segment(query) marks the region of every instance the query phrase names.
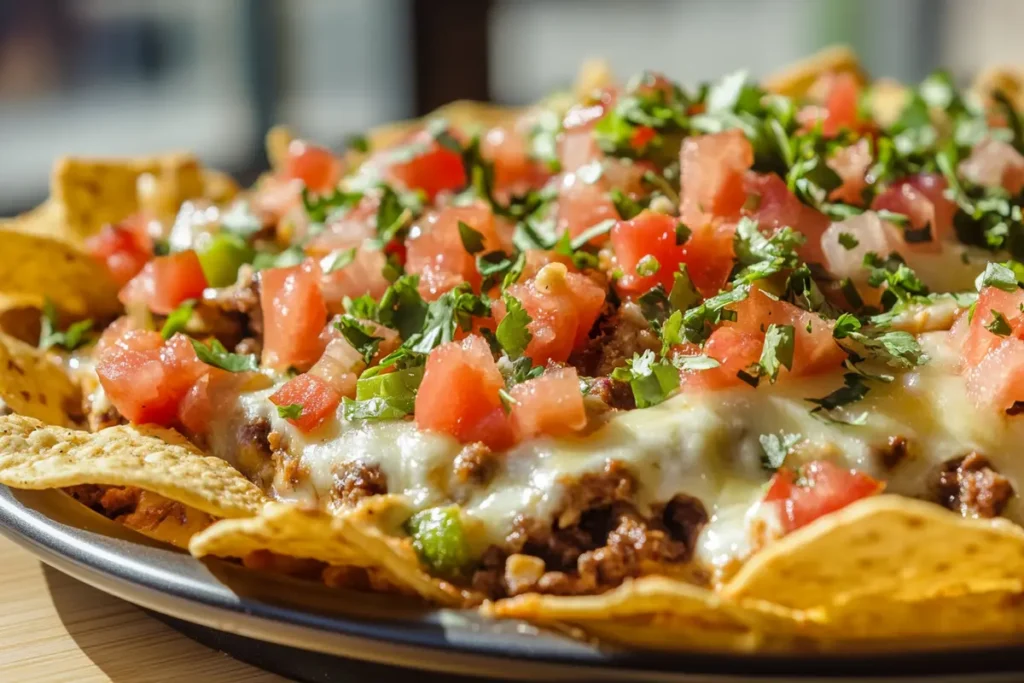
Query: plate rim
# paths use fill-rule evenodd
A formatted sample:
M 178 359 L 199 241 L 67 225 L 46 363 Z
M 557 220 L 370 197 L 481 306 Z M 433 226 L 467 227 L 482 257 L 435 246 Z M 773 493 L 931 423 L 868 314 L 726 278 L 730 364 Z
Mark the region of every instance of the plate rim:
M 0 533 L 55 569 L 120 599 L 193 623 L 283 645 L 366 661 L 452 673 L 478 675 L 497 660 L 516 662 L 516 670 L 507 672 L 527 680 L 539 676 L 586 680 L 636 678 L 677 681 L 774 679 L 839 679 L 866 675 L 855 670 L 863 655 L 815 653 L 797 654 L 666 653 L 635 650 L 602 650 L 592 646 L 531 651 L 529 647 L 504 648 L 470 639 L 447 640 L 445 626 L 425 619 L 375 623 L 357 618 L 327 615 L 269 603 L 233 593 L 227 585 L 222 592 L 161 570 L 144 551 L 120 564 L 111 560 L 117 555 L 108 536 L 48 517 L 20 498 L 44 495 L 64 496 L 60 491 L 16 491 L 0 484 Z M 1024 664 L 1008 670 L 1006 666 L 1022 659 L 1023 645 L 1002 645 L 955 651 L 871 654 L 874 671 L 884 670 L 887 663 L 900 663 L 907 673 L 886 676 L 890 681 L 941 680 L 949 675 L 1021 676 Z M 936 660 L 969 658 L 987 664 L 975 670 L 954 672 Z M 153 552 L 173 553 L 184 561 L 205 565 L 195 558 L 165 548 L 149 548 Z M 111 524 L 117 524 L 83 507 L 82 511 Z M 919 666 L 939 674 L 914 671 Z M 440 615 L 440 610 L 427 610 L 425 614 Z M 150 571 L 138 571 L 138 563 Z M 226 600 L 224 591 L 235 598 Z

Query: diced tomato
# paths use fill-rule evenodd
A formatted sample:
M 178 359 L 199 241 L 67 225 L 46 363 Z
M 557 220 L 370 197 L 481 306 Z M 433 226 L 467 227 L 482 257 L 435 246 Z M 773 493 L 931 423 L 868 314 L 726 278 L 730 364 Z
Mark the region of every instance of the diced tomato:
M 827 162 L 829 166 L 842 178 L 842 185 L 831 192 L 829 198 L 834 201 L 840 201 L 859 206 L 864 204 L 862 193 L 867 184 L 865 176 L 873 161 L 870 145 L 867 139 L 861 139 L 855 143 L 837 150 Z
M 332 272 L 323 271 L 320 286 L 331 313 L 343 313 L 343 301 L 346 297 L 353 298 L 368 294 L 376 299 L 381 297 L 390 284 L 384 274 L 384 269 L 387 262 L 385 254 L 382 250 L 367 248 L 358 248 L 353 261 L 347 265 Z M 326 266 L 335 257 L 327 256 L 320 264 Z
M 657 133 L 654 128 L 647 126 L 638 126 L 630 137 L 629 144 L 635 151 L 640 152 L 644 150 L 648 144 L 652 142 L 657 135 Z
M 343 171 L 342 161 L 327 149 L 299 140 L 294 140 L 290 143 L 283 171 L 284 178 L 301 180 L 311 190 L 318 193 L 330 191 L 338 183 Z
M 385 152 L 386 174 L 390 180 L 399 182 L 408 189 L 420 189 L 426 193 L 428 200 L 432 201 L 439 192 L 458 189 L 466 184 L 466 176 L 461 155 L 443 146 L 435 140 L 428 131 L 424 130 L 414 136 L 407 144 Z M 410 153 L 412 158 L 406 158 Z
M 483 236 L 484 252 L 502 249 L 506 245 L 500 235 L 491 209 L 480 203 L 468 206 L 449 206 L 431 213 L 414 225 L 406 242 L 407 250 L 406 271 L 420 276 L 419 290 L 425 299 L 434 300 L 453 287 L 463 282 L 469 282 L 476 290 L 480 286 L 481 278 L 477 269 L 475 256 L 467 251 L 460 234 L 459 223 L 464 223 Z
M 582 429 L 588 424 L 577 371 L 571 367 L 550 369 L 539 377 L 519 384 L 512 388 L 510 393 L 514 401 L 511 411 L 511 418 L 520 440 L 542 435 L 567 435 Z
M 869 271 L 863 267 L 864 256 L 869 252 L 886 255 L 901 251 L 905 244 L 901 230 L 888 221 L 882 221 L 874 211 L 867 211 L 840 222 L 833 223 L 821 237 L 821 248 L 826 269 L 835 279 L 850 278 L 855 282 L 865 282 Z M 855 246 L 849 247 L 842 243 L 844 233 L 851 236 L 858 242 Z
M 863 128 L 864 122 L 860 120 L 858 112 L 858 103 L 861 87 L 856 77 L 848 72 L 825 74 L 814 87 L 825 92 L 824 100 L 821 107 L 814 106 L 808 107 L 799 112 L 797 117 L 805 129 L 811 129 L 821 121 L 823 135 L 834 138 L 842 129 L 858 130 Z
M 882 492 L 884 484 L 861 472 L 843 468 L 828 461 L 814 461 L 800 467 L 798 479 L 790 468 L 782 468 L 773 476 L 764 499 L 764 503 L 774 503 L 778 505 L 782 524 L 787 532 L 800 528 L 829 513 L 834 512 L 856 501 Z
M 827 216 L 802 202 L 788 189 L 784 181 L 778 175 L 749 172 L 744 177 L 744 190 L 748 198 L 743 213 L 758 221 L 760 229 L 767 234 L 776 229 L 787 226 L 803 234 L 806 240 L 799 250 L 799 254 L 803 260 L 814 263 L 821 263 L 824 259 L 821 248 L 821 238 L 831 223 Z
M 567 173 L 573 173 L 579 168 L 593 161 L 602 159 L 603 155 L 593 135 L 593 129 L 598 120 L 604 116 L 611 102 L 601 103 L 591 104 L 578 104 L 568 110 L 563 120 L 562 131 L 558 144 L 558 157 L 562 170 Z
M 1002 342 L 1003 338 L 986 329 L 993 322 L 993 311 L 1000 313 L 1005 318 L 1011 329 L 1009 337 L 1024 338 L 1024 300 L 1024 290 L 1018 288 L 1011 293 L 995 287 L 986 287 L 981 290 L 973 315 L 962 313 L 955 326 L 967 328 L 961 354 L 963 367 L 978 365 L 986 355 Z M 958 336 L 954 329 L 953 336 Z
M 953 235 L 953 218 L 956 208 L 954 203 L 943 195 L 948 183 L 938 174 L 920 174 L 895 183 L 883 193 L 876 197 L 872 204 L 874 210 L 886 210 L 905 215 L 909 218 L 911 228 L 921 230 L 927 226 L 931 228 L 932 240 L 912 243 L 907 242 L 900 233 L 903 248 L 921 251 L 937 252 L 941 250 L 941 242 Z
M 415 421 L 420 429 L 447 433 L 463 443 L 481 442 L 496 450 L 508 447 L 515 441 L 511 423 L 504 411 L 498 392 L 504 387 L 504 381 L 486 341 L 481 337 L 473 335 L 459 342 L 450 342 L 437 348 L 430 353 L 415 402 Z
M 518 300 L 532 319 L 527 327 L 532 336 L 525 353 L 537 364 L 543 364 L 549 361 L 565 362 L 572 352 L 586 341 L 592 328 L 600 313 L 605 301 L 605 290 L 585 276 L 569 272 L 560 263 L 543 267 L 536 277 L 508 288 L 507 293 Z M 506 316 L 506 307 L 503 301 L 499 300 L 493 303 L 492 314 L 497 325 Z
M 683 371 L 681 375 L 681 386 L 684 391 L 701 391 L 743 386 L 751 386 L 738 377 L 741 371 L 749 372 L 751 366 L 757 363 L 761 354 L 764 339 L 762 334 L 753 333 L 731 326 L 726 326 L 714 330 L 704 345 L 703 354 L 720 362 L 718 367 L 705 370 Z M 700 349 L 694 349 L 680 355 L 693 355 L 700 353 Z
M 141 216 L 137 216 L 113 225 L 109 224 L 103 226 L 98 233 L 85 239 L 85 249 L 92 257 L 106 265 L 113 279 L 118 285 L 123 286 L 142 270 L 144 266 L 153 256 L 153 242 L 147 231 L 146 220 Z
M 322 379 L 318 376 L 308 373 L 297 376 L 287 382 L 268 398 L 277 406 L 300 405 L 302 410 L 299 418 L 287 418 L 287 421 L 303 432 L 313 431 L 334 414 L 341 400 L 341 395 Z
M 481 140 L 481 156 L 493 162 L 495 175 L 494 180 L 495 187 L 500 190 L 515 186 L 534 186 L 542 184 L 549 175 L 546 169 L 529 155 L 528 140 L 516 126 L 499 126 L 489 129 Z
M 794 329 L 794 356 L 791 370 L 782 369 L 779 376 L 780 381 L 788 375 L 801 376 L 839 368 L 848 355 L 837 345 L 832 335 L 833 323 L 811 312 L 784 301 L 772 298 L 760 289 L 752 288 L 746 299 L 729 307 L 736 312 L 737 320 L 728 324 L 752 334 L 760 334 L 762 338 L 769 325 L 791 325 Z
M 147 263 L 139 273 L 120 290 L 119 297 L 120 301 L 127 306 L 143 304 L 156 314 L 167 315 L 186 300 L 200 298 L 207 284 L 199 259 L 193 249 L 172 254 L 157 257 Z
M 650 211 L 645 211 L 629 221 L 620 221 L 611 232 L 611 242 L 623 276 L 617 281 L 618 290 L 625 296 L 641 295 L 659 283 L 670 291 L 680 264 L 687 264 L 690 276 L 695 286 L 706 296 L 716 295 L 726 281 L 733 265 L 732 232 L 709 225 L 701 225 L 692 229 L 692 233 L 683 245 L 677 244 L 676 228 L 679 222 L 677 218 Z M 657 272 L 644 275 L 637 272 L 637 267 L 647 256 L 657 261 Z
M 208 372 L 199 378 L 188 391 L 179 404 L 177 413 L 179 422 L 191 436 L 206 434 L 212 418 L 230 409 L 232 403 L 244 389 L 245 385 L 251 381 L 254 373 L 232 373 L 211 367 Z
M 1009 410 L 1019 402 L 1024 401 L 1024 341 L 1015 336 L 1000 339 L 975 365 L 965 365 L 963 372 L 968 395 L 979 408 L 1001 411 Z
M 734 129 L 719 133 L 685 138 L 681 150 L 681 218 L 692 228 L 696 228 L 713 217 L 733 216 L 739 212 L 746 200 L 746 193 L 743 182 L 744 173 L 754 164 L 753 148 L 740 130 Z
M 969 181 L 987 188 L 996 188 L 1001 187 L 1014 196 L 1020 193 L 1024 186 L 1024 157 L 1009 143 L 986 138 L 973 149 L 969 157 L 960 163 L 958 170 Z
M 97 360 L 96 372 L 107 396 L 116 409 L 132 423 L 152 423 L 168 426 L 175 424 L 179 404 L 194 383 L 211 368 L 200 361 L 187 337 L 178 333 L 165 343 L 158 332 L 147 330 L 129 329 L 113 343 L 107 346 Z
M 560 263 L 566 266 L 567 270 L 574 273 L 576 269 L 570 256 L 552 250 L 530 249 L 525 251 L 525 263 L 519 281 L 526 281 L 533 277 L 546 265 L 550 263 Z
M 557 224 L 559 233 L 567 231 L 571 237 L 576 237 L 600 222 L 610 219 L 618 219 L 619 215 L 603 182 L 589 183 L 585 182 L 574 173 L 565 173 L 562 178 L 559 188 L 557 212 Z M 592 242 L 598 244 L 603 240 L 597 239 Z
M 265 366 L 280 369 L 292 367 L 305 371 L 319 358 L 324 349 L 324 343 L 319 337 L 328 314 L 327 308 L 319 283 L 321 275 L 319 266 L 310 258 L 298 266 L 263 270 L 260 275 L 260 299 L 264 330 L 262 361 Z

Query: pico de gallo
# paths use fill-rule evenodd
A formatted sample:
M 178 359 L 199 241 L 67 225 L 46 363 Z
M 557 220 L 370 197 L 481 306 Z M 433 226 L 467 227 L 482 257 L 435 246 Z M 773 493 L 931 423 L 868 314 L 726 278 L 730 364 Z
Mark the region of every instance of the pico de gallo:
M 411 511 L 405 530 L 428 569 L 495 597 L 531 591 L 565 594 L 600 592 L 656 566 L 700 562 L 719 580 L 764 545 L 860 499 L 884 492 L 926 498 L 969 516 L 1018 515 L 1012 458 L 1002 448 L 1024 405 L 1024 200 L 1024 126 L 1009 99 L 997 93 L 988 100 L 959 92 L 943 72 L 906 91 L 900 116 L 884 121 L 873 114 L 874 89 L 852 73 L 827 73 L 798 98 L 765 91 L 740 72 L 688 90 L 660 74 L 645 71 L 622 86 L 607 86 L 566 107 L 558 99 L 510 114 L 496 127 L 453 126 L 439 117 L 415 126 L 397 143 L 380 149 L 363 137 L 340 151 L 293 139 L 282 163 L 227 206 L 189 201 L 170 226 L 142 214 L 99 231 L 86 246 L 121 285 L 125 313 L 86 348 L 101 386 L 89 404 L 98 426 L 124 421 L 177 428 L 203 449 L 227 459 L 275 496 L 337 510 L 384 493 L 406 496 Z M 43 341 L 68 346 L 69 336 L 49 321 Z

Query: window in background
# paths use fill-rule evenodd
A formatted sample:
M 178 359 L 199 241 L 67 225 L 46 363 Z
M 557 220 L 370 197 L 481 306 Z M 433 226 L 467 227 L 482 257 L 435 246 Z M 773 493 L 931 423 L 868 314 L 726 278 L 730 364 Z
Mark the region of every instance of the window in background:
M 280 2 L 282 61 L 282 98 L 275 114 L 278 121 L 286 122 L 302 134 L 327 144 L 339 144 L 346 135 L 388 121 L 408 117 L 413 113 L 411 64 L 409 3 L 404 0 L 288 0 Z
M 0 169 L 0 205 L 8 212 L 29 207 L 43 197 L 52 160 L 64 154 L 135 155 L 174 149 L 193 149 L 212 166 L 233 167 L 248 156 L 253 137 L 250 108 L 245 96 L 243 52 L 244 0 L 176 0 L 170 3 L 147 0 L 1 0 L 0 7 L 0 147 L 5 153 Z

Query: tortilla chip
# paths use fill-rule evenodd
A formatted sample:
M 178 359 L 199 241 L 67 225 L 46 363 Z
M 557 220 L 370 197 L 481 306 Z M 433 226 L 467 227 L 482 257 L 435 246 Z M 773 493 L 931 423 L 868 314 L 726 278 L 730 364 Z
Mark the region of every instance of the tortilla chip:
M 0 334 L 0 399 L 10 411 L 38 419 L 45 423 L 63 426 L 72 426 L 77 423 L 81 410 L 81 396 L 78 388 L 65 372 L 44 353 L 35 348 L 4 334 Z
M 827 515 L 781 539 L 754 555 L 722 589 L 723 596 L 734 599 L 755 598 L 798 609 L 822 608 L 872 596 L 908 601 L 932 598 L 941 594 L 971 593 L 990 582 L 1024 578 L 1024 530 L 1006 520 L 965 519 L 934 504 L 897 496 L 883 495 L 861 500 L 835 513 Z
M 193 538 L 189 550 L 197 557 L 209 555 L 239 557 L 261 550 L 298 558 L 319 560 L 331 565 L 380 569 L 391 584 L 415 593 L 433 602 L 444 605 L 459 605 L 480 601 L 476 597 L 424 572 L 412 548 L 399 539 L 388 537 L 374 523 L 378 517 L 387 517 L 391 511 L 402 508 L 393 496 L 373 497 L 351 512 L 338 516 L 285 504 L 270 504 L 260 516 L 249 519 L 220 521 Z
M 971 91 L 985 102 L 989 101 L 993 93 L 999 91 L 1005 94 L 1016 107 L 1024 106 L 1024 69 L 1010 66 L 992 66 L 979 73 L 972 84 Z
M 826 609 L 813 610 L 815 617 L 809 624 L 808 633 L 820 640 L 840 648 L 865 648 L 892 649 L 893 639 L 899 639 L 901 647 L 940 648 L 954 642 L 959 648 L 971 642 L 992 646 L 994 637 L 1019 637 L 1024 630 L 1024 587 L 1021 580 L 995 581 L 987 585 L 976 583 L 970 592 L 943 594 L 923 599 L 911 600 L 896 599 L 891 596 L 862 596 Z
M 149 426 L 116 426 L 95 433 L 45 426 L 38 420 L 18 415 L 0 417 L 0 483 L 15 488 L 38 489 L 58 488 L 86 484 L 117 486 L 133 486 L 150 491 L 217 517 L 243 517 L 257 514 L 268 501 L 264 493 L 224 460 L 204 455 L 175 431 Z
M 600 595 L 566 596 L 526 594 L 483 605 L 480 611 L 489 616 L 519 618 L 539 622 L 571 624 L 603 639 L 633 646 L 673 650 L 689 649 L 696 650 L 762 651 L 794 646 L 800 621 L 798 614 L 761 601 L 747 601 L 743 604 L 729 602 L 707 589 L 664 577 L 650 576 L 627 581 L 612 591 Z
M 39 339 L 41 331 L 41 314 L 44 298 L 36 294 L 7 294 L 0 291 L 0 332 L 30 344 L 36 343 Z
M 73 246 L 61 240 L 31 234 L 0 226 L 0 295 L 11 297 L 22 307 L 33 305 L 41 310 L 45 298 L 51 299 L 59 310 L 71 318 L 112 317 L 122 309 L 117 297 L 117 288 L 104 266 Z
M 291 130 L 287 126 L 279 125 L 271 128 L 267 133 L 265 137 L 265 150 L 270 166 L 273 171 L 278 171 L 283 169 L 287 158 L 289 146 L 295 137 Z
M 202 169 L 203 197 L 210 200 L 216 204 L 225 204 L 235 198 L 241 190 L 237 182 L 229 174 L 210 169 Z
M 582 101 L 593 95 L 595 91 L 601 90 L 616 85 L 616 78 L 609 63 L 602 59 L 588 59 L 583 62 L 578 72 L 572 90 L 576 101 Z
M 155 157 L 131 159 L 94 159 L 67 157 L 60 159 L 55 166 L 51 181 L 51 199 L 62 207 L 66 239 L 76 242 L 97 232 L 104 224 L 118 222 L 143 209 L 158 218 L 171 219 L 185 200 L 203 196 L 204 188 L 201 170 L 196 157 L 185 153 L 174 153 Z
M 862 85 L 866 80 L 866 76 L 856 55 L 850 47 L 843 45 L 839 45 L 826 48 L 806 58 L 789 65 L 781 71 L 764 78 L 762 85 L 766 90 L 789 97 L 798 98 L 804 96 L 819 77 L 828 73 L 852 73 Z

